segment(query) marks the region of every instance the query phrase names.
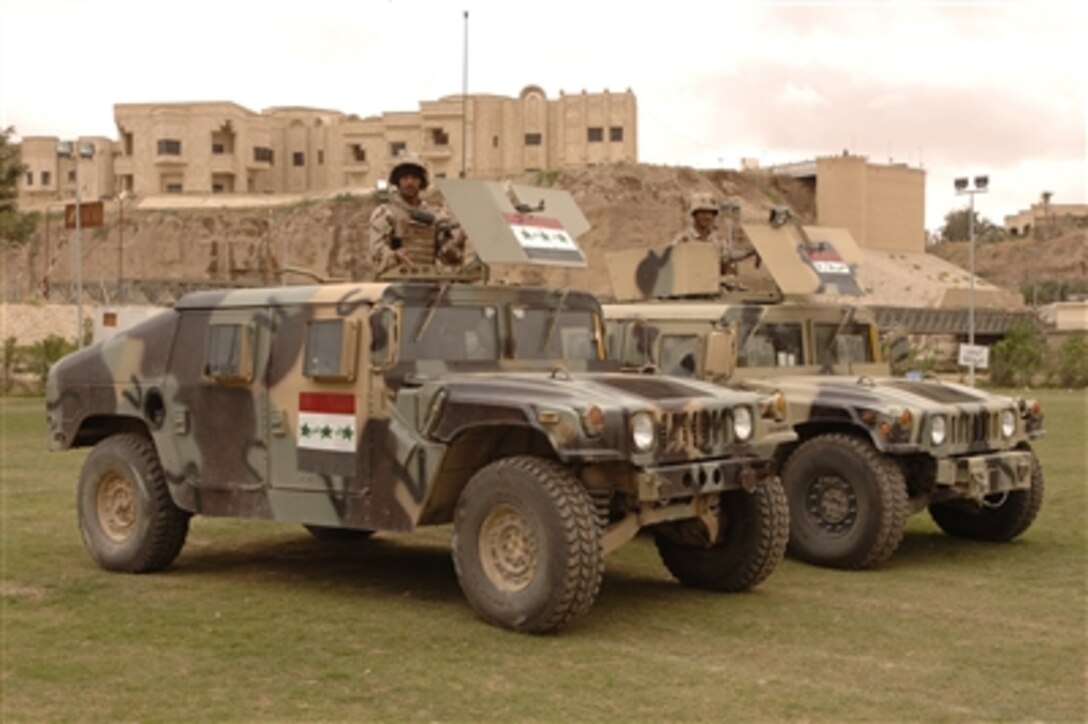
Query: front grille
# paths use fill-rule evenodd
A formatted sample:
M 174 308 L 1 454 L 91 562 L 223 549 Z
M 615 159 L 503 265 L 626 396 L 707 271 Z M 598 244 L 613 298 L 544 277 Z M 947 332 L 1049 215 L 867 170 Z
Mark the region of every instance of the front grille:
M 658 425 L 658 439 L 663 450 L 667 452 L 676 452 L 684 450 L 706 450 L 729 441 L 730 420 L 729 411 L 725 409 L 711 410 L 700 410 L 666 413 L 661 416 Z
M 950 443 L 955 444 L 970 444 L 984 442 L 996 443 L 1000 441 L 1000 415 L 984 411 L 979 413 L 967 413 L 951 416 L 949 421 L 950 433 Z

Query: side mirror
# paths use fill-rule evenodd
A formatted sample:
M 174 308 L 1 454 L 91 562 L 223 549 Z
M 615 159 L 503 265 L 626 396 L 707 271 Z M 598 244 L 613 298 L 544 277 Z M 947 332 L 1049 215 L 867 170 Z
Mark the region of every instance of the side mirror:
M 725 379 L 731 376 L 736 366 L 737 348 L 736 339 L 732 331 L 717 330 L 710 333 L 706 339 L 705 347 L 704 364 L 705 377 L 710 380 Z
M 889 339 L 888 350 L 890 364 L 896 367 L 900 366 L 909 360 L 911 352 L 911 346 L 908 337 L 904 334 L 896 334 Z
M 371 368 L 378 370 L 390 368 L 396 361 L 399 337 L 399 317 L 397 308 L 386 306 L 377 306 L 369 316 L 370 342 L 369 355 Z

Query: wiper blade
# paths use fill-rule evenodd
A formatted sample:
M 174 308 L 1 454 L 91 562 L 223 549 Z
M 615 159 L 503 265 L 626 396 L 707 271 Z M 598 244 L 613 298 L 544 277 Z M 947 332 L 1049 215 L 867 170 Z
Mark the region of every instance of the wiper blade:
M 429 306 L 414 336 L 414 342 L 418 343 L 433 319 L 439 304 L 444 297 L 450 285 L 450 282 L 445 282 L 439 288 L 433 300 Z
M 569 288 L 564 288 L 556 305 L 552 310 L 548 320 L 548 325 L 542 342 L 540 351 L 545 351 L 555 330 L 558 325 L 558 321 L 569 292 Z

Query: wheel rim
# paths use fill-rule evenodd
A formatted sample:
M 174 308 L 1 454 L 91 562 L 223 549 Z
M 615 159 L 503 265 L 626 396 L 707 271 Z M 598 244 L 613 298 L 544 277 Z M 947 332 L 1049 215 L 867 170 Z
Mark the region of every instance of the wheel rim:
M 122 542 L 128 538 L 135 529 L 137 516 L 137 502 L 134 485 L 127 477 L 114 473 L 106 476 L 97 488 L 96 501 L 97 517 L 103 531 L 108 538 L 116 542 Z
M 508 505 L 498 505 L 489 512 L 480 528 L 478 549 L 482 567 L 487 577 L 499 590 L 510 592 L 524 589 L 533 579 L 537 564 L 537 541 L 528 521 L 519 511 Z
M 805 499 L 805 509 L 810 519 L 822 529 L 831 533 L 843 533 L 849 530 L 856 521 L 858 512 L 858 500 L 853 488 L 848 481 L 837 475 L 822 475 L 816 477 L 808 487 Z

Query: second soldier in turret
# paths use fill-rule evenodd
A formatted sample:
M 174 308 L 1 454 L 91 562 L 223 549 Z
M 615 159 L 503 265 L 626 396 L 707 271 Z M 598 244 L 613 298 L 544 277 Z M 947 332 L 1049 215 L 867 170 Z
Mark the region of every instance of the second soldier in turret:
M 717 233 L 716 222 L 719 212 L 719 207 L 713 195 L 708 193 L 695 193 L 690 197 L 689 208 L 692 224 L 677 234 L 671 242 L 673 246 L 683 243 L 711 243 L 719 252 L 721 263 L 721 273 L 724 278 L 737 275 L 737 263 L 756 255 L 755 249 L 736 249 L 730 239 L 725 238 Z

